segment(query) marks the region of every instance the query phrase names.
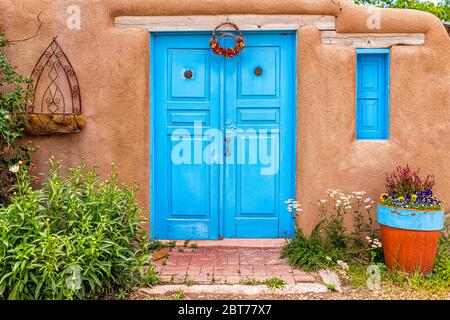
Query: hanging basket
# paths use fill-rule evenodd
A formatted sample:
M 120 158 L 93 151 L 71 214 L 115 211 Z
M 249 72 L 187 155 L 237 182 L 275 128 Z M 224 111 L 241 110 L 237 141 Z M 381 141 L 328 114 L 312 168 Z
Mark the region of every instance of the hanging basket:
M 231 58 L 239 54 L 245 46 L 244 38 L 240 30 L 237 25 L 231 22 L 223 22 L 215 28 L 212 34 L 212 39 L 208 42 L 213 52 L 216 54 L 224 56 L 228 58 Z M 225 48 L 220 45 L 220 39 L 225 37 L 229 37 L 234 39 L 235 43 L 234 47 Z M 226 25 L 232 26 L 237 32 L 237 35 L 229 32 L 218 32 L 218 29 Z
M 85 127 L 86 123 L 83 115 L 79 115 L 71 114 L 73 115 L 53 114 L 28 114 L 28 121 L 25 125 L 25 133 L 32 135 L 40 135 L 59 134 L 76 133 L 81 131 Z

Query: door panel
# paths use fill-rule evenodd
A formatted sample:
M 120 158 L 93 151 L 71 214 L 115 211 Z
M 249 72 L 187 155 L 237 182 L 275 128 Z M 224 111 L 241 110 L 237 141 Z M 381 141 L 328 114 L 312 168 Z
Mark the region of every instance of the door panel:
M 168 49 L 169 61 L 169 65 L 171 70 L 169 82 L 171 90 L 170 98 L 202 98 L 206 100 L 209 98 L 210 87 L 209 83 L 210 55 L 208 48 L 201 49 Z M 193 76 L 189 79 L 183 76 L 186 71 L 191 71 Z
M 293 141 L 295 113 L 293 107 L 294 73 L 293 54 L 294 34 L 272 34 L 251 34 L 246 37 L 246 49 L 235 59 L 225 60 L 225 116 L 227 135 L 231 140 L 230 147 L 232 151 L 230 156 L 226 157 L 224 187 L 225 200 L 224 207 L 224 237 L 252 238 L 277 237 L 291 236 L 293 220 L 286 210 L 285 200 L 293 196 Z
M 278 72 L 277 68 L 279 65 L 279 47 L 248 47 L 238 56 L 239 66 L 240 66 L 239 71 L 240 95 L 240 99 L 248 96 L 252 97 L 257 96 L 276 96 L 277 92 Z M 255 69 L 259 67 L 263 72 L 259 76 L 255 74 Z
M 294 196 L 294 130 L 295 126 L 294 93 L 295 74 L 294 55 L 295 33 L 268 32 L 246 33 L 246 48 L 236 58 L 228 59 L 212 54 L 207 43 L 211 34 L 187 33 L 177 33 L 157 34 L 152 36 L 152 70 L 153 122 L 152 173 L 153 177 L 152 212 L 153 238 L 164 239 L 216 239 L 223 237 L 259 238 L 291 236 L 293 229 L 293 221 L 283 201 Z M 227 153 L 219 162 L 214 161 L 218 155 L 208 150 L 208 145 L 215 139 L 220 139 L 219 157 Z M 217 136 L 209 129 L 215 129 L 221 134 Z M 224 138 L 230 138 L 225 144 Z
M 152 205 L 154 224 L 154 237 L 161 239 L 217 239 L 219 222 L 219 164 L 210 164 L 207 154 L 204 160 L 202 150 L 210 143 L 205 132 L 210 128 L 219 128 L 219 68 L 220 64 L 216 57 L 210 54 L 207 35 L 161 35 L 153 35 L 152 43 L 155 47 L 153 51 L 153 74 L 154 106 L 153 119 L 154 127 L 153 170 L 154 180 Z M 194 129 L 194 123 L 201 124 L 201 129 Z

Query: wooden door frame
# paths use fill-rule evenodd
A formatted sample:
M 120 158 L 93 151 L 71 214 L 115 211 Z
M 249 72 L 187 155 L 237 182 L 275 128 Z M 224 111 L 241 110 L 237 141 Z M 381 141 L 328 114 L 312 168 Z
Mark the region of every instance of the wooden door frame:
M 155 161 L 154 156 L 155 152 L 154 129 L 155 125 L 154 121 L 155 117 L 154 104 L 154 89 L 153 85 L 155 76 L 152 67 L 154 64 L 153 57 L 154 59 L 154 35 L 163 34 L 178 34 L 182 33 L 197 34 L 204 34 L 211 31 L 200 31 L 178 30 L 180 31 L 154 32 L 149 32 L 150 39 L 149 43 L 150 47 L 150 88 L 149 86 L 150 94 L 150 135 L 149 139 L 150 145 L 150 201 L 149 205 L 150 215 L 149 227 L 150 233 L 150 239 L 154 240 L 156 215 L 153 209 L 155 196 L 155 175 L 153 174 L 155 169 Z M 292 99 L 293 103 L 292 108 L 292 167 L 290 171 L 293 176 L 292 187 L 292 194 L 295 198 L 297 186 L 296 172 L 297 152 L 297 96 L 297 65 L 296 60 L 297 54 L 297 50 L 296 46 L 298 33 L 294 30 L 285 30 L 294 34 L 294 43 L 292 47 L 293 52 L 292 56 L 294 59 L 293 64 L 296 69 L 292 72 L 293 78 L 293 86 Z M 219 240 L 223 238 L 224 232 L 223 217 L 224 219 L 223 204 L 223 181 L 221 181 L 219 187 Z M 294 235 L 296 220 L 292 219 L 290 229 L 292 237 Z M 264 30 L 264 33 L 276 32 L 281 30 Z M 223 179 L 221 167 L 220 179 Z M 171 240 L 169 239 L 158 239 L 161 240 Z M 256 30 L 254 33 L 258 33 Z
M 425 33 L 344 33 L 336 32 L 336 17 L 329 15 L 272 15 L 250 14 L 235 14 L 231 15 L 213 15 L 183 16 L 118 16 L 114 18 L 114 26 L 118 28 L 141 29 L 151 32 L 204 31 L 208 31 L 212 30 L 219 24 L 225 21 L 232 21 L 238 25 L 242 31 L 277 31 L 281 30 L 292 31 L 296 31 L 305 26 L 314 26 L 320 31 L 321 43 L 327 45 L 333 45 L 348 46 L 356 48 L 384 48 L 396 45 L 423 46 L 425 42 Z

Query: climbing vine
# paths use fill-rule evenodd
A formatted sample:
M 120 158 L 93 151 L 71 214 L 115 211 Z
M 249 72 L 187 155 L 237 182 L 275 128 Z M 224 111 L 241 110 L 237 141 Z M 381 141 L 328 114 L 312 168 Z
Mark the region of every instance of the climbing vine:
M 10 197 L 11 188 L 15 180 L 14 172 L 21 166 L 30 166 L 30 154 L 33 150 L 23 138 L 24 132 L 24 126 L 27 120 L 25 111 L 30 101 L 26 88 L 30 80 L 17 72 L 16 68 L 9 63 L 4 49 L 8 46 L 8 41 L 3 32 L 0 32 L 0 134 L 0 205 L 7 205 Z

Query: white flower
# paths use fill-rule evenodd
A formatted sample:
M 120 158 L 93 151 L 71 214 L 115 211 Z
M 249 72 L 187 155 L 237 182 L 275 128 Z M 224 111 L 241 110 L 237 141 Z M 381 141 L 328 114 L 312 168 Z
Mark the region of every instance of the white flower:
M 382 247 L 382 243 L 377 239 L 374 239 L 372 243 L 372 247 L 373 246 L 380 248 Z
M 342 269 L 347 270 L 348 270 L 349 266 L 348 268 L 348 264 L 340 260 L 338 260 L 337 263 Z
M 19 172 L 20 168 L 21 167 L 17 164 L 15 165 L 13 165 L 9 167 L 9 171 L 13 173 L 15 173 Z
M 297 201 L 293 199 L 289 199 L 285 201 L 284 201 L 287 205 L 287 210 L 292 213 L 294 210 L 299 213 L 300 212 L 304 211 L 303 210 L 301 207 L 301 204 Z
M 335 189 L 328 189 L 326 192 L 329 196 L 334 198 L 336 195 L 341 194 L 341 191 L 339 189 L 333 190 Z
M 357 199 L 362 199 L 363 197 L 366 193 L 365 191 L 353 191 L 352 193 L 355 197 Z
M 332 259 L 331 257 L 327 256 L 326 255 L 326 259 L 329 261 L 333 260 Z

